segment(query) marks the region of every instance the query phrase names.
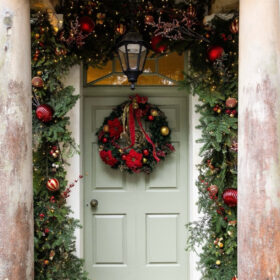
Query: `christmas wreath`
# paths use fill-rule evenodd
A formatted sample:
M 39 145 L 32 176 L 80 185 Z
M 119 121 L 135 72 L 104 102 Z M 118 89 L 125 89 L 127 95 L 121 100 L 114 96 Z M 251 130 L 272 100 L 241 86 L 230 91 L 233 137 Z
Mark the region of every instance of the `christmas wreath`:
M 108 117 L 105 118 L 103 124 L 98 130 L 96 134 L 98 136 L 99 152 L 102 161 L 113 168 L 130 173 L 136 173 L 143 172 L 149 175 L 159 162 L 165 159 L 166 156 L 175 150 L 171 142 L 171 131 L 168 125 L 167 119 L 164 113 L 155 105 L 148 103 L 148 98 L 137 95 L 129 97 L 129 100 L 117 106 Z

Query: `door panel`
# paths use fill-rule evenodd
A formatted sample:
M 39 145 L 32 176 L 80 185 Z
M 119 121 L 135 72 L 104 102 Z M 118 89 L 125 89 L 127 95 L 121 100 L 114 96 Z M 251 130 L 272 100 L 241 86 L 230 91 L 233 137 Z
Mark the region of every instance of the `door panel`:
M 165 97 L 163 95 L 149 96 L 149 102 L 158 105 L 167 116 L 172 133 L 172 142 L 177 150 L 164 161 L 160 163 L 151 175 L 137 174 L 123 174 L 118 170 L 114 170 L 104 164 L 99 157 L 98 147 L 95 132 L 102 124 L 105 117 L 109 115 L 114 107 L 127 99 L 126 96 L 84 97 L 84 170 L 89 175 L 85 177 L 85 226 L 85 248 L 86 268 L 90 274 L 90 279 L 99 280 L 187 280 L 187 256 L 184 249 L 186 235 L 185 226 L 187 219 L 187 97 L 183 96 Z M 99 204 L 95 210 L 90 207 L 90 202 L 93 198 L 98 200 Z

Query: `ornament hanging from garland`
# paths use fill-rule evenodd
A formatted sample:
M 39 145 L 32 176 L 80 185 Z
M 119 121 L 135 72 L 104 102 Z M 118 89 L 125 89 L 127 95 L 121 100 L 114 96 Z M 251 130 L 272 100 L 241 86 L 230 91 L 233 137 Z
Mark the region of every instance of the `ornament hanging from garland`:
M 235 108 L 237 105 L 237 99 L 235 98 L 229 97 L 228 99 L 227 97 L 226 103 L 226 107 L 229 108 Z
M 234 19 L 230 25 L 230 29 L 231 33 L 235 34 L 238 33 L 239 29 L 239 21 L 237 17 L 236 19 Z
M 117 33 L 121 35 L 123 35 L 126 31 L 126 26 L 123 24 L 118 24 L 116 30 Z
M 44 82 L 42 78 L 38 76 L 36 76 L 32 78 L 32 86 L 36 87 L 37 88 L 42 88 L 44 86 Z
M 55 192 L 59 190 L 59 181 L 55 178 L 50 179 L 48 180 L 46 185 L 48 190 L 52 192 Z
M 154 36 L 153 38 L 152 36 L 151 42 L 151 46 L 154 51 L 158 53 L 164 53 L 167 49 L 167 44 L 163 43 L 162 40 L 163 40 L 162 36 Z
M 93 32 L 95 25 L 95 24 L 92 18 L 88 16 L 85 16 L 81 17 L 79 21 L 80 27 L 81 30 L 86 33 L 90 33 Z
M 36 115 L 39 120 L 45 123 L 46 123 L 50 122 L 53 118 L 53 110 L 50 106 L 46 104 L 41 104 L 43 105 L 39 105 L 36 110 Z
M 230 189 L 226 189 L 223 194 L 223 199 L 225 203 L 226 204 L 230 207 L 233 207 L 237 206 L 237 189 L 228 188 Z
M 130 173 L 136 173 L 143 172 L 149 175 L 160 161 L 164 159 L 169 154 L 176 150 L 171 143 L 171 132 L 165 114 L 155 105 L 148 103 L 148 98 L 137 95 L 129 97 L 130 99 L 116 107 L 109 116 L 104 119 L 103 125 L 99 128 L 97 132 L 100 156 L 103 162 L 113 168 Z
M 221 58 L 224 53 L 224 49 L 220 46 L 214 46 L 210 48 L 209 47 L 208 53 L 208 57 L 211 62 L 215 61 L 216 60 Z

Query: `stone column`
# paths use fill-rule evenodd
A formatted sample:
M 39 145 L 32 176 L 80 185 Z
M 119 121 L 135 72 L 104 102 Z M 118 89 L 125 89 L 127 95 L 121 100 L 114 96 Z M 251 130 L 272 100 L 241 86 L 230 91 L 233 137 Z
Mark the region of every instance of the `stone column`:
M 280 280 L 280 274 L 280 17 L 278 0 L 240 0 L 240 46 L 239 53 L 240 57 L 239 72 L 239 144 L 238 213 L 239 217 L 238 238 L 238 256 L 239 280 Z
M 33 280 L 33 201 L 32 178 L 32 131 L 31 108 L 31 77 L 30 22 L 30 11 L 29 0 L 0 0 L 0 280 Z

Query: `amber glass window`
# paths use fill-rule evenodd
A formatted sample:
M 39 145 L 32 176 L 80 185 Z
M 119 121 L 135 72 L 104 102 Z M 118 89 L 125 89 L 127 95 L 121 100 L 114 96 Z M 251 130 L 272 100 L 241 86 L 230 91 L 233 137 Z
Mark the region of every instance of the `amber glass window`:
M 163 56 L 157 57 L 148 57 L 145 66 L 144 72 L 138 77 L 137 85 L 148 86 L 174 86 L 179 81 L 183 79 L 183 76 L 185 61 L 184 55 L 179 55 L 176 53 L 171 53 Z M 89 67 L 86 73 L 85 85 L 88 86 L 120 85 L 127 85 L 129 84 L 126 77 L 122 72 L 121 66 L 117 57 L 116 56 L 113 60 L 108 62 L 104 67 L 100 68 L 95 68 Z

